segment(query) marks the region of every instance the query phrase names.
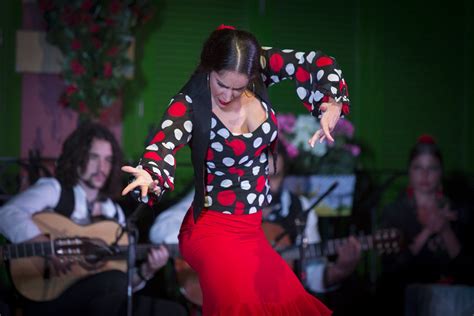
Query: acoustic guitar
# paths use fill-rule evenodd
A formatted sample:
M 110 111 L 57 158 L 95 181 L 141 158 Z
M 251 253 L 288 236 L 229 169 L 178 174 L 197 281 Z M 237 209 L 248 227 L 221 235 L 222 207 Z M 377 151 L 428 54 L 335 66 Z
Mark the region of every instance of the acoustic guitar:
M 55 299 L 68 288 L 78 281 L 90 275 L 105 271 L 116 270 L 126 272 L 127 268 L 128 235 L 122 232 L 122 227 L 114 221 L 105 220 L 86 226 L 77 225 L 68 218 L 53 212 L 42 212 L 34 215 L 33 220 L 42 233 L 50 236 L 51 242 L 11 244 L 0 247 L 0 258 L 10 261 L 10 272 L 13 284 L 20 294 L 33 301 L 45 301 Z M 58 256 L 62 261 L 68 260 L 71 264 L 71 270 L 67 274 L 57 275 L 49 259 L 51 255 Z M 150 248 L 158 245 L 136 245 L 136 260 L 145 259 Z M 175 257 L 179 255 L 178 244 L 165 245 L 170 252 L 170 256 Z

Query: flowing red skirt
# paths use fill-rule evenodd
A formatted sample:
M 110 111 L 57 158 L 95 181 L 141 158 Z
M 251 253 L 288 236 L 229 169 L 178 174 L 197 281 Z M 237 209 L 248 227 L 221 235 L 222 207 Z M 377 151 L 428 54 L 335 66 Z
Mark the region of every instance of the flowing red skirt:
M 179 236 L 180 250 L 183 257 L 198 274 L 203 294 L 203 315 L 292 315 L 330 315 L 331 311 L 313 296 L 307 293 L 294 273 L 279 254 L 275 252 L 267 240 L 261 227 L 261 212 L 249 215 L 233 215 L 212 211 L 203 211 L 196 223 L 194 222 L 191 209 L 187 214 L 182 224 Z

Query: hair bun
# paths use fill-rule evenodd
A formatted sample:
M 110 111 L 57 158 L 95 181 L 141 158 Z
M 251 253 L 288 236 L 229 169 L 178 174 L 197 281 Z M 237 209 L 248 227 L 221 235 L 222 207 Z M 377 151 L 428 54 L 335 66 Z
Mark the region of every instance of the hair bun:
M 419 136 L 417 142 L 417 143 L 428 144 L 436 144 L 436 142 L 434 138 L 430 135 L 426 134 L 422 134 L 424 135 Z
M 222 30 L 227 29 L 233 30 L 237 29 L 233 26 L 225 25 L 226 24 L 222 24 L 215 29 L 217 30 Z

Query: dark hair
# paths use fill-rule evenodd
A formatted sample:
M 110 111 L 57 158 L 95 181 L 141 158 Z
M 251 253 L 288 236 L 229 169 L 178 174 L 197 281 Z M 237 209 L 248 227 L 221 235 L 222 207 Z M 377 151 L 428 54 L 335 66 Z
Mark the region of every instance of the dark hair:
M 434 139 L 430 136 L 426 135 L 421 135 L 418 139 L 416 144 L 412 148 L 409 155 L 408 165 L 410 166 L 414 159 L 423 154 L 428 154 L 438 159 L 440 163 L 441 167 L 443 167 L 443 160 L 441 152 Z
M 88 162 L 89 152 L 93 139 L 105 140 L 111 144 L 113 157 L 112 158 L 112 167 L 107 180 L 104 186 L 100 191 L 100 198 L 113 197 L 118 193 L 121 186 L 121 178 L 120 167 L 122 163 L 122 153 L 119 145 L 113 134 L 105 127 L 97 123 L 85 122 L 69 135 L 63 144 L 62 151 L 56 165 L 56 177 L 64 187 L 72 187 L 78 183 L 79 177 L 78 170 L 83 171 L 86 167 Z
M 204 44 L 201 53 L 200 63 L 198 67 L 198 71 L 205 72 L 227 70 L 236 72 L 247 75 L 251 81 L 258 75 L 260 64 L 260 60 L 261 48 L 256 38 L 250 33 L 242 30 L 226 29 L 214 30 Z

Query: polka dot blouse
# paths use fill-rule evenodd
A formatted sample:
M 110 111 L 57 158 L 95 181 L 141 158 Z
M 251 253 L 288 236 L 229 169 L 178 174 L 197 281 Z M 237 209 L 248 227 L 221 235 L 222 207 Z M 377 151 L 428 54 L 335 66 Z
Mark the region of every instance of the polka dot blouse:
M 254 132 L 238 135 L 233 135 L 214 114 L 210 120 L 211 127 L 209 146 L 206 159 L 207 180 L 206 185 L 205 207 L 216 211 L 235 214 L 250 214 L 262 209 L 271 199 L 267 178 L 268 170 L 267 163 L 269 146 L 277 139 L 277 123 L 271 106 L 261 102 L 267 114 L 267 118 Z M 267 87 L 286 79 L 291 79 L 295 82 L 297 95 L 308 110 L 316 117 L 320 116 L 319 105 L 327 101 L 330 97 L 343 104 L 342 111 L 346 115 L 349 110 L 349 103 L 347 85 L 335 60 L 319 51 L 303 52 L 296 52 L 292 50 L 282 50 L 265 47 L 260 58 L 262 79 Z M 172 99 L 160 123 L 158 132 L 154 136 L 142 157 L 140 165 L 151 174 L 154 179 L 158 180 L 163 192 L 174 189 L 174 177 L 176 165 L 175 152 L 191 141 L 193 128 L 192 115 L 192 98 L 187 95 L 180 93 Z

